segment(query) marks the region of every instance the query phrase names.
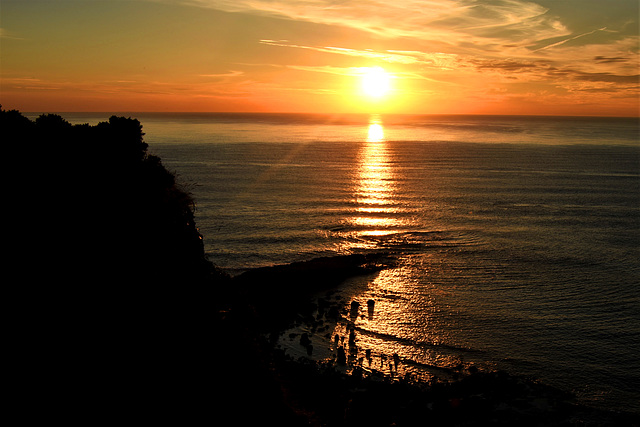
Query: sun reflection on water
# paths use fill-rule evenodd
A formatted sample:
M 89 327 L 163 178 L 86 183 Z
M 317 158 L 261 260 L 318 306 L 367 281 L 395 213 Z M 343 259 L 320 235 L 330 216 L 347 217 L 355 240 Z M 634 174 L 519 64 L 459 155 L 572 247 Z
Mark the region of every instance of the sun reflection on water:
M 384 130 L 381 123 L 378 119 L 372 119 L 369 125 L 368 131 L 367 142 L 384 142 Z
M 428 380 L 450 368 L 460 364 L 459 354 L 444 349 L 439 345 L 447 340 L 442 328 L 436 327 L 436 304 L 433 298 L 433 289 L 424 283 L 419 283 L 414 270 L 401 264 L 396 267 L 381 271 L 374 277 L 355 279 L 353 283 L 346 282 L 344 289 L 348 300 L 344 312 L 349 314 L 338 322 L 333 331 L 330 347 L 334 354 L 344 351 L 348 366 L 357 366 L 371 373 L 380 373 L 394 377 L 410 377 Z M 408 209 L 397 195 L 402 194 L 399 176 L 402 172 L 395 167 L 393 147 L 385 138 L 383 123 L 379 116 L 372 116 L 368 127 L 366 140 L 361 146 L 354 181 L 354 196 L 355 208 L 348 221 L 361 241 L 381 243 L 403 238 L 404 233 L 413 229 L 411 222 L 407 215 Z
M 396 177 L 392 166 L 390 150 L 384 135 L 384 130 L 382 122 L 379 116 L 375 115 L 371 117 L 367 132 L 367 137 L 361 149 L 359 156 L 359 163 L 355 180 L 354 197 L 356 204 L 354 215 L 347 221 L 355 227 L 359 236 L 379 236 L 391 233 L 394 228 L 402 224 L 397 215 L 401 211 L 394 200 L 396 191 Z

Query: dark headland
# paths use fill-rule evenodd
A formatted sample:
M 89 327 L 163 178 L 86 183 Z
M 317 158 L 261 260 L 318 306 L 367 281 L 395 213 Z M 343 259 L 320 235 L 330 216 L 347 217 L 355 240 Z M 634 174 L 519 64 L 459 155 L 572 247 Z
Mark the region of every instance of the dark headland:
M 33 122 L 15 110 L 0 110 L 0 123 L 10 195 L 9 249 L 7 296 L 11 384 L 7 388 L 22 421 L 45 420 L 74 424 L 163 422 L 180 425 L 377 426 L 479 426 L 487 425 L 558 426 L 639 425 L 639 415 L 606 411 L 578 405 L 570 395 L 539 383 L 500 372 L 481 372 L 467 368 L 454 373 L 455 380 L 422 383 L 372 376 L 357 369 L 345 374 L 340 357 L 321 363 L 291 359 L 274 345 L 275 338 L 296 320 L 319 322 L 328 317 L 348 317 L 343 304 L 323 300 L 323 314 L 314 319 L 312 313 L 319 312 L 311 296 L 337 287 L 349 276 L 374 273 L 390 265 L 394 258 L 385 254 L 332 257 L 248 271 L 232 278 L 208 261 L 194 218 L 195 202 L 189 192 L 147 147 L 139 120 L 113 116 L 96 125 L 72 125 L 57 115 L 42 115 Z

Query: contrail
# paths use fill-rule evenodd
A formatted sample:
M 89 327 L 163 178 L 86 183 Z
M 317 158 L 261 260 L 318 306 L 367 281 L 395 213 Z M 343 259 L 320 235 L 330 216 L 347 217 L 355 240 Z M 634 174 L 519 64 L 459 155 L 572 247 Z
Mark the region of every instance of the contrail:
M 603 27 L 599 29 L 598 29 L 569 38 L 538 49 L 534 50 L 534 52 L 558 46 L 570 41 L 573 40 L 580 38 L 584 36 L 592 34 L 598 31 L 601 31 L 606 30 L 607 27 Z

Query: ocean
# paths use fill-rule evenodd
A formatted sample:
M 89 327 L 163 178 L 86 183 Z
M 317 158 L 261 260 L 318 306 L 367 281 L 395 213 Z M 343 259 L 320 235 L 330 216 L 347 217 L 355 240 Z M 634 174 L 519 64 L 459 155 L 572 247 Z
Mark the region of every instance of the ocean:
M 301 261 L 321 256 L 386 251 L 397 257 L 397 265 L 377 274 L 350 280 L 339 290 L 347 302 L 375 301 L 375 312 L 357 317 L 355 324 L 359 348 L 381 357 L 379 370 L 384 371 L 384 355 L 398 354 L 403 363 L 401 375 L 423 375 L 431 369 L 464 363 L 524 375 L 575 393 L 583 403 L 606 408 L 640 412 L 640 121 L 633 118 L 397 115 L 218 114 L 117 113 L 140 119 L 151 154 L 157 154 L 196 200 L 196 219 L 211 261 L 235 275 L 250 268 Z M 70 123 L 94 123 L 109 119 L 106 113 L 61 113 Z M 316 359 L 324 356 L 334 334 L 313 337 Z M 286 347 L 293 352 L 297 341 Z

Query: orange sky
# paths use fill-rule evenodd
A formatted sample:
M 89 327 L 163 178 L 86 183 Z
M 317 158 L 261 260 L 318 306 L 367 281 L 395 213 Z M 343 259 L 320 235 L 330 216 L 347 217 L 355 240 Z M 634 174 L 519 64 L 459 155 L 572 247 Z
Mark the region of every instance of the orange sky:
M 482 1 L 464 0 L 340 0 L 131 0 L 127 1 L 33 0 L 2 0 L 0 30 L 1 77 L 0 102 L 4 109 L 45 112 L 86 111 L 218 111 L 525 114 L 637 116 L 640 112 L 638 0 L 486 0 Z M 377 99 L 362 94 L 361 81 L 365 69 L 380 66 L 391 75 L 391 91 Z

